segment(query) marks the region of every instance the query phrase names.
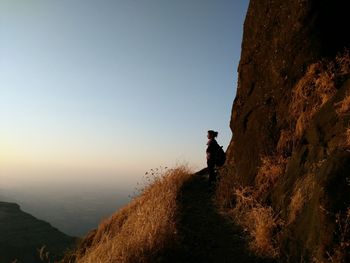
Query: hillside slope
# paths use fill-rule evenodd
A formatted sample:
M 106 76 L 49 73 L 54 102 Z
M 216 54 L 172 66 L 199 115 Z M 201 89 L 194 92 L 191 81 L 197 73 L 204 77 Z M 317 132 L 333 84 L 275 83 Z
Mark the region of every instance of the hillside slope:
M 97 229 L 89 233 L 82 241 L 74 253 L 66 256 L 64 262 L 101 262 L 105 263 L 120 262 L 203 262 L 231 262 L 235 260 L 242 262 L 265 262 L 253 256 L 247 251 L 241 231 L 226 218 L 219 214 L 213 202 L 213 191 L 209 190 L 207 178 L 200 174 L 193 174 L 185 168 L 181 167 L 169 171 L 153 180 L 150 186 L 146 187 L 141 195 L 137 197 L 129 204 L 101 223 Z
M 9 263 L 17 259 L 16 263 L 33 263 L 42 262 L 40 259 L 38 249 L 45 245 L 47 251 L 50 251 L 50 259 L 56 259 L 62 257 L 64 251 L 73 245 L 75 241 L 75 238 L 67 236 L 46 222 L 38 219 L 22 211 L 18 205 L 14 203 L 0 202 L 0 262 L 5 263 Z

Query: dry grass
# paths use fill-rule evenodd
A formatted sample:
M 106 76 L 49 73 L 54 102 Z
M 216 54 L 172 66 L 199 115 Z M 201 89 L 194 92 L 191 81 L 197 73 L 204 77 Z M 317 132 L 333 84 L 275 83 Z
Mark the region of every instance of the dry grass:
M 335 253 L 334 253 L 336 257 L 339 261 L 340 262 L 350 256 L 350 207 L 348 207 L 346 212 L 343 214 L 339 213 L 336 217 L 336 222 L 338 225 L 338 229 L 340 237 L 340 241 L 339 244 L 335 249 Z
M 350 112 L 350 94 L 348 93 L 347 92 L 343 100 L 336 104 L 335 105 L 337 114 L 341 116 L 342 115 L 349 114 Z
M 167 170 L 158 176 L 153 176 L 149 186 L 143 189 L 142 194 L 136 198 L 128 205 L 101 223 L 95 232 L 93 232 L 85 238 L 75 253 L 73 262 L 85 263 L 132 262 L 151 262 L 152 256 L 162 249 L 176 240 L 176 216 L 178 209 L 176 199 L 179 191 L 185 181 L 188 180 L 192 173 L 185 167 L 179 167 L 175 169 Z
M 343 263 L 348 262 L 348 261 L 350 257 L 350 208 L 349 206 L 345 212 L 336 214 L 336 220 L 337 230 L 336 232 L 339 238 L 338 245 L 334 246 L 333 251 L 331 254 L 327 252 L 328 258 L 327 262 L 336 263 Z
M 276 230 L 282 225 L 282 221 L 275 214 L 271 207 L 258 206 L 250 210 L 247 214 L 247 220 L 246 225 L 249 229 L 249 232 L 252 239 L 250 243 L 251 249 L 261 256 L 266 256 L 274 258 L 279 255 L 279 250 L 276 235 Z
M 290 130 L 285 129 L 281 130 L 279 139 L 277 145 L 276 149 L 278 154 L 282 156 L 288 156 L 291 154 L 293 147 L 293 132 Z
M 345 142 L 347 147 L 350 147 L 350 127 L 346 129 L 346 137 Z
M 338 54 L 335 59 L 335 63 L 337 67 L 337 72 L 338 76 L 345 77 L 346 77 L 349 75 L 350 71 L 350 56 L 349 51 L 350 50 L 346 49 L 343 54 Z
M 215 201 L 218 206 L 223 211 L 230 208 L 234 207 L 235 199 L 235 191 L 233 190 L 237 188 L 239 184 L 239 180 L 236 172 L 234 168 L 235 167 L 225 167 L 224 169 L 220 169 L 220 180 L 217 186 L 215 194 Z
M 257 204 L 258 203 L 253 194 L 254 194 L 255 189 L 252 187 L 239 187 L 234 190 L 235 198 L 235 205 L 230 211 L 230 216 L 240 225 L 244 225 L 244 224 L 246 217 L 247 212 L 253 209 Z
M 248 187 L 242 187 L 235 190 L 236 198 L 236 206 L 231 211 L 231 215 L 238 224 L 242 226 L 247 233 L 249 238 L 249 245 L 252 251 L 259 256 L 275 258 L 279 256 L 279 249 L 277 239 L 279 228 L 283 225 L 283 221 L 279 219 L 278 215 L 275 214 L 272 207 L 263 205 L 254 198 L 254 188 Z
M 334 67 L 332 63 L 329 64 L 322 69 L 324 70 L 320 72 L 315 80 L 315 91 L 319 99 L 319 105 L 316 107 L 320 107 L 324 105 L 336 92 L 337 91 L 336 86 L 335 80 L 336 76 L 334 72 Z
M 283 156 L 273 156 L 265 156 L 261 158 L 261 163 L 256 177 L 254 186 L 244 187 L 239 184 L 236 173 L 224 173 L 217 188 L 216 197 L 216 201 L 223 210 L 239 225 L 244 229 L 247 234 L 249 241 L 249 245 L 252 251 L 259 256 L 275 258 L 279 256 L 278 236 L 280 232 L 283 222 L 275 212 L 272 207 L 263 204 L 264 197 L 284 173 L 286 165 L 286 160 Z
M 302 209 L 305 203 L 305 198 L 304 194 L 300 188 L 298 188 L 293 194 L 291 200 L 289 208 L 289 211 L 288 224 L 293 223 L 298 215 Z
M 284 173 L 285 171 L 287 160 L 283 156 L 279 155 L 273 156 L 265 156 L 261 157 L 261 165 L 259 166 L 257 175 L 255 179 L 255 190 L 254 194 L 256 199 L 261 199 L 264 195 L 277 181 Z
M 292 99 L 289 111 L 295 122 L 295 138 L 299 140 L 316 112 L 336 93 L 339 86 L 350 73 L 350 59 L 349 52 L 346 50 L 343 54 L 339 54 L 334 60 L 329 62 L 325 61 L 321 61 L 310 65 L 305 74 L 294 87 L 292 93 Z M 347 107 L 344 101 L 344 109 Z
M 330 66 L 322 62 L 318 62 L 309 66 L 307 71 L 303 78 L 301 78 L 292 91 L 292 100 L 290 106 L 290 113 L 296 122 L 295 134 L 296 138 L 300 138 L 314 115 L 320 108 L 326 102 L 337 92 L 334 80 L 334 75 Z
M 299 179 L 296 183 L 291 197 L 291 201 L 288 209 L 289 213 L 288 218 L 288 224 L 290 224 L 294 222 L 306 203 L 312 198 L 312 194 L 314 191 L 316 184 L 315 176 L 313 173 L 309 173 L 311 174 L 307 174 L 304 178 Z M 321 163 L 321 161 L 319 165 L 319 163 L 315 164 L 315 170 Z
M 340 143 L 339 142 L 339 147 L 346 149 L 349 149 L 350 147 L 350 127 L 347 127 L 342 137 L 342 139 Z

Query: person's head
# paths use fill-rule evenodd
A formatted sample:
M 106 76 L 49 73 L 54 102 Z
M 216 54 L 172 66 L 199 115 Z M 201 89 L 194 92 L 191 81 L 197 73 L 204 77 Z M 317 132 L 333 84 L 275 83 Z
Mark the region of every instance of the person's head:
M 213 139 L 217 137 L 218 136 L 218 132 L 212 130 L 208 130 L 207 138 L 209 139 Z

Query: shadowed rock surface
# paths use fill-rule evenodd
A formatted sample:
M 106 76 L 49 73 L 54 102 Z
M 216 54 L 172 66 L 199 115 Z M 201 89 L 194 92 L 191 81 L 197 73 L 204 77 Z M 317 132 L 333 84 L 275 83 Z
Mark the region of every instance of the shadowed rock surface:
M 265 196 L 265 204 L 273 207 L 284 221 L 288 223 L 292 196 L 303 181 L 312 175 L 312 184 L 306 200 L 293 223 L 286 224 L 279 240 L 282 250 L 281 258 L 285 262 L 311 261 L 315 258 L 321 261 L 330 260 L 334 252 L 334 244 L 339 242 L 341 234 L 336 221 L 336 214 L 345 214 L 350 204 L 350 189 L 347 179 L 350 172 L 350 155 L 342 144 L 349 122 L 349 115 L 339 116 L 334 105 L 343 100 L 350 93 L 349 73 L 334 81 L 334 93 L 330 100 L 318 107 L 315 102 L 316 91 L 305 88 L 305 108 L 315 104 L 314 111 L 306 123 L 300 139 L 295 134 L 301 121 L 290 114 L 292 98 L 298 84 L 306 75 L 310 66 L 321 61 L 335 59 L 336 55 L 350 48 L 350 35 L 346 33 L 348 8 L 345 1 L 307 0 L 271 0 L 265 1 L 251 0 L 244 25 L 244 31 L 241 57 L 238 72 L 239 76 L 237 94 L 233 106 L 230 126 L 234 135 L 228 149 L 227 166 L 235 170 L 241 183 L 246 186 L 254 185 L 262 156 L 277 156 L 285 159 L 287 163 L 285 172 Z M 277 149 L 284 132 L 290 133 L 290 147 L 282 152 Z M 319 77 L 322 71 L 317 71 L 314 76 Z
M 247 184 L 254 180 L 259 162 L 260 155 L 274 151 L 281 131 L 290 126 L 289 106 L 292 89 L 305 73 L 308 66 L 312 63 L 328 57 L 332 58 L 339 52 L 343 52 L 344 48 L 350 47 L 350 35 L 345 33 L 347 25 L 347 10 L 345 1 L 307 0 L 303 1 L 299 0 L 286 1 L 282 0 L 269 0 L 265 1 L 251 0 L 249 6 L 245 21 L 241 56 L 238 71 L 238 84 L 237 93 L 233 106 L 230 125 L 233 133 L 233 138 L 228 149 L 228 163 L 234 164 L 236 168 L 242 174 L 242 178 Z

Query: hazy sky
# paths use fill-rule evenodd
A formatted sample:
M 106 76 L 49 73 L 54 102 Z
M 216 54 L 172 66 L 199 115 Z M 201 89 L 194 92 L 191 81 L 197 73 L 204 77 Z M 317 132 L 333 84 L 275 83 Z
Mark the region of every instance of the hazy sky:
M 0 0 L 0 182 L 2 186 L 28 181 L 44 183 L 65 180 L 99 180 L 106 177 L 113 178 L 119 182 L 133 182 L 151 168 L 186 162 L 196 170 L 205 166 L 206 131 L 210 129 L 219 130 L 218 142 L 226 148 L 231 138 L 229 124 L 232 104 L 235 93 L 243 23 L 249 0 L 34 0 Z

